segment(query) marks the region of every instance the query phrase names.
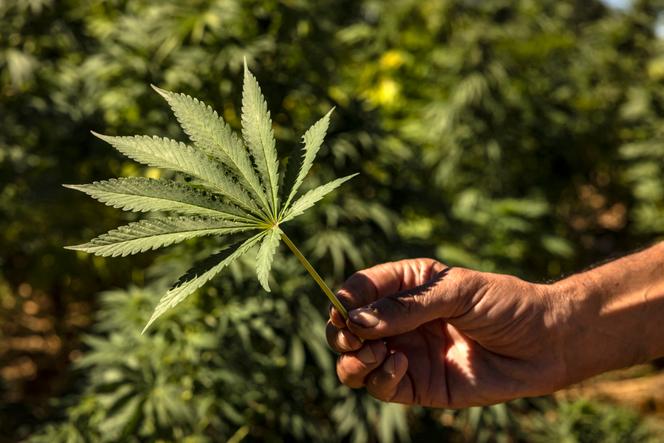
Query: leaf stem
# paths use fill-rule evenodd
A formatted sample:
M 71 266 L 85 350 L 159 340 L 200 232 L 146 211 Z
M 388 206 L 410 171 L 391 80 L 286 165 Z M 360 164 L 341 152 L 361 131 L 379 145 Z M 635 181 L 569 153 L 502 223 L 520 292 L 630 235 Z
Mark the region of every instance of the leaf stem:
M 327 285 L 317 272 L 290 239 L 282 230 L 281 235 L 282 239 L 319 286 L 334 306 L 342 315 L 348 321 L 348 315 L 347 311 L 340 301 Z

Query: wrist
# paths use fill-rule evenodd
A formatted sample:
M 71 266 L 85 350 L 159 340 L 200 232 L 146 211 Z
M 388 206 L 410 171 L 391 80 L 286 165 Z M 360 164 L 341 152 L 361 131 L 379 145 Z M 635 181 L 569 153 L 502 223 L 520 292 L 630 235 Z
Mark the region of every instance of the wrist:
M 555 313 L 555 327 L 558 346 L 558 359 L 563 369 L 561 373 L 560 387 L 568 386 L 602 371 L 589 356 L 592 350 L 589 331 L 593 329 L 593 320 L 589 313 L 598 309 L 587 308 L 595 301 L 592 280 L 574 276 L 550 284 L 550 298 L 552 309 Z
M 552 358 L 556 366 L 554 373 L 557 374 L 552 392 L 570 385 L 578 381 L 579 365 L 578 356 L 581 352 L 576 331 L 578 327 L 578 306 L 580 301 L 589 297 L 590 290 L 584 285 L 567 279 L 542 286 L 548 310 L 548 329 L 553 345 L 550 351 L 554 354 Z
M 563 383 L 566 386 L 607 371 L 646 362 L 655 357 L 652 353 L 650 339 L 641 328 L 647 320 L 640 312 L 645 309 L 639 296 L 619 286 L 610 278 L 600 268 L 572 276 L 551 285 L 552 298 L 556 306 L 558 336 L 561 344 L 560 360 L 565 369 Z

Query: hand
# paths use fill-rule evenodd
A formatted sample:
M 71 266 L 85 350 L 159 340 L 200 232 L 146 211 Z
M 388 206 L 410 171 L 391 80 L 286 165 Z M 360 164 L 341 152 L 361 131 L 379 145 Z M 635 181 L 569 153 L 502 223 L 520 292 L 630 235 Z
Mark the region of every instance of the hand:
M 350 318 L 347 323 L 336 309 L 331 308 L 326 337 L 331 347 L 341 353 L 337 363 L 337 374 L 343 383 L 353 388 L 365 387 L 371 395 L 381 400 L 407 404 L 451 408 L 492 404 L 520 397 L 547 394 L 565 385 L 564 340 L 557 326 L 564 322 L 565 312 L 548 285 L 533 284 L 511 276 L 478 272 L 461 268 L 451 268 L 431 259 L 416 259 L 383 264 L 358 272 L 348 279 L 337 295 L 349 311 Z

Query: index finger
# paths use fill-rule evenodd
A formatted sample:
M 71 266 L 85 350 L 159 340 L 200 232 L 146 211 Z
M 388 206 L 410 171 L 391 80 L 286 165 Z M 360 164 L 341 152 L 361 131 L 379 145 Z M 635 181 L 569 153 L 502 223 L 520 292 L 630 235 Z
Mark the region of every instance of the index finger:
M 376 292 L 376 288 L 371 279 L 367 274 L 368 270 L 359 271 L 355 273 L 345 281 L 340 290 L 335 294 L 345 308 L 349 311 L 365 304 L 367 299 L 366 294 L 372 294 Z M 331 323 L 338 328 L 342 329 L 346 327 L 346 320 L 337 308 L 331 305 L 329 306 L 329 315 Z
M 329 307 L 329 313 L 330 323 L 336 327 L 336 328 L 341 329 L 346 328 L 346 320 L 340 312 L 331 304 Z
M 427 283 L 433 276 L 447 268 L 444 264 L 432 259 L 409 259 L 395 262 L 383 263 L 367 269 L 359 271 L 348 278 L 337 293 L 338 298 L 349 311 L 353 309 L 367 305 L 383 297 L 389 296 L 399 292 L 409 290 Z M 342 316 L 336 309 L 331 309 L 331 316 Z M 333 322 L 338 319 L 332 318 Z

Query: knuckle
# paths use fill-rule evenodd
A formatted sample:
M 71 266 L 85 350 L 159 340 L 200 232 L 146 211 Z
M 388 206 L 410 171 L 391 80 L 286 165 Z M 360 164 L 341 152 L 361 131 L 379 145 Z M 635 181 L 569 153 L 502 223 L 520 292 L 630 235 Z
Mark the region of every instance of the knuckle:
M 329 325 L 326 329 L 326 337 L 328 344 L 334 351 L 339 352 L 344 352 L 344 347 L 342 344 L 340 337 L 340 331 L 333 326 L 334 325 Z
M 354 273 L 348 278 L 337 292 L 337 296 L 346 308 L 351 308 L 356 307 L 362 304 L 368 293 L 374 292 L 375 288 L 367 270 L 362 270 Z
M 373 379 L 371 383 L 367 384 L 367 392 L 372 396 L 377 399 L 381 401 L 388 402 L 392 400 L 393 396 L 390 391 L 377 380 Z
M 345 367 L 344 367 L 342 359 L 343 359 L 343 355 L 337 359 L 336 370 L 339 381 L 343 384 L 347 385 L 349 381 L 349 375 Z
M 365 270 L 361 270 L 355 272 L 346 280 L 341 289 L 341 290 L 345 292 L 349 292 L 352 288 L 357 286 L 367 280 L 367 276 Z
M 338 329 L 332 325 L 330 321 L 328 321 L 325 329 L 326 337 L 329 343 L 332 344 L 337 333 Z
M 347 354 L 342 354 L 337 361 L 337 375 L 340 381 L 345 385 L 354 389 L 362 387 L 364 384 L 364 368 L 353 362 L 351 357 Z
M 332 308 L 330 312 L 330 321 L 332 325 L 339 329 L 343 329 L 346 325 L 344 317 L 342 316 L 336 308 Z
M 429 280 L 437 273 L 447 268 L 447 266 L 437 260 L 429 258 L 421 259 L 420 266 L 423 270 L 426 277 L 425 280 Z
M 463 281 L 467 281 L 476 278 L 475 274 L 479 274 L 478 272 L 467 268 L 458 267 L 454 267 L 449 269 L 449 277 L 454 280 L 459 282 Z
M 451 268 L 447 276 L 450 280 L 450 284 L 454 289 L 455 295 L 460 296 L 470 293 L 473 293 L 480 289 L 486 282 L 486 280 L 483 273 L 465 268 Z
M 486 282 L 485 273 L 466 268 L 450 268 L 450 274 L 456 281 L 477 284 L 481 284 Z

